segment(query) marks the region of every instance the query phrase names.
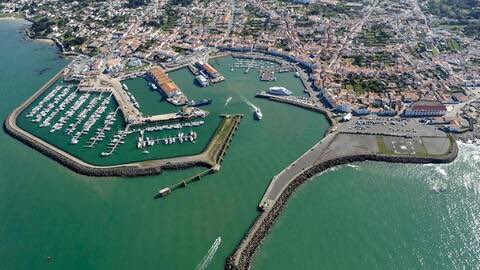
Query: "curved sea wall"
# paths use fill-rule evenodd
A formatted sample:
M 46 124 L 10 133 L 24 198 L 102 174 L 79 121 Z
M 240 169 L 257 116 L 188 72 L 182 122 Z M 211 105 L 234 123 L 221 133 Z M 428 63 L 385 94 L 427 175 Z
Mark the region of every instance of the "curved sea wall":
M 142 166 L 139 164 L 112 166 L 107 166 L 103 167 L 97 166 L 89 166 L 83 163 L 78 162 L 70 157 L 66 156 L 51 146 L 40 143 L 11 125 L 9 120 L 11 116 L 10 114 L 4 124 L 4 128 L 8 134 L 16 138 L 25 144 L 35 149 L 63 165 L 64 166 L 78 173 L 89 176 L 105 177 L 110 176 L 128 177 L 139 176 L 143 176 L 159 174 L 164 170 L 170 170 L 183 169 L 198 166 L 210 167 L 210 164 L 200 161 L 193 161 L 178 163 L 168 163 L 156 165 L 153 161 L 151 166 Z
M 414 163 L 418 164 L 437 163 L 448 163 L 453 161 L 457 157 L 458 151 L 458 146 L 453 139 L 450 152 L 444 156 L 440 157 L 428 157 L 424 158 L 418 157 L 399 157 L 370 154 L 345 156 L 333 159 L 314 165 L 295 178 L 283 191 L 278 199 L 271 208 L 261 214 L 252 226 L 250 230 L 245 236 L 238 246 L 236 251 L 232 255 L 227 258 L 225 269 L 230 270 L 246 270 L 250 268 L 253 257 L 255 253 L 281 213 L 290 197 L 298 187 L 304 183 L 309 179 L 319 173 L 335 166 L 342 165 L 354 162 L 371 161 L 379 161 L 395 163 Z
M 84 175 L 101 177 L 112 176 L 126 177 L 143 176 L 159 174 L 164 170 L 179 170 L 198 166 L 210 168 L 215 165 L 208 159 L 204 153 L 190 156 L 156 160 L 134 162 L 125 164 L 109 166 L 98 166 L 90 164 L 50 144 L 18 127 L 16 123 L 18 116 L 35 100 L 47 90 L 59 79 L 63 76 L 63 68 L 30 97 L 8 115 L 4 122 L 4 130 L 13 137 L 44 154 L 68 168 L 76 172 Z
M 171 170 L 188 168 L 198 166 L 211 167 L 212 165 L 200 157 L 196 160 L 189 159 L 184 161 L 179 161 L 170 163 L 166 160 L 133 163 L 115 166 L 94 166 L 82 161 L 28 133 L 16 125 L 16 121 L 21 112 L 42 94 L 56 81 L 62 77 L 64 69 L 62 69 L 38 90 L 11 113 L 7 117 L 4 122 L 4 130 L 13 137 L 44 154 L 68 168 L 78 173 L 90 176 L 120 176 L 125 177 L 142 176 L 159 174 L 164 170 Z

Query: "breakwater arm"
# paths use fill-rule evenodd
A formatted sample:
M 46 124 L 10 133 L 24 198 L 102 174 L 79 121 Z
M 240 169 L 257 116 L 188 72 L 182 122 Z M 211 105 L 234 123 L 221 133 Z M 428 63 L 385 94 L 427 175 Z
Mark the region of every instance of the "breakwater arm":
M 256 94 L 256 98 L 262 98 L 281 103 L 285 103 L 305 109 L 323 114 L 327 119 L 330 125 L 330 130 L 338 124 L 333 117 L 331 112 L 327 109 L 318 101 L 314 101 L 310 99 L 304 99 L 300 97 L 292 96 L 280 96 L 269 94 L 263 91 Z
M 409 152 L 397 154 L 389 151 L 388 146 L 391 141 L 397 144 L 410 144 L 411 139 L 402 137 L 363 135 L 335 133 L 329 135 L 282 171 L 273 178 L 263 197 L 259 207 L 262 211 L 237 247 L 235 251 L 226 261 L 225 269 L 232 270 L 249 269 L 255 253 L 281 213 L 290 197 L 298 187 L 313 176 L 332 167 L 345 164 L 370 160 L 375 161 L 402 163 L 447 163 L 453 161 L 458 153 L 458 147 L 452 137 L 434 137 L 416 138 L 421 141 Z M 421 149 L 426 150 L 417 152 Z
M 169 194 L 173 191 L 181 187 L 185 187 L 191 182 L 200 180 L 203 176 L 220 171 L 220 165 L 234 135 L 243 116 L 242 114 L 237 114 L 235 115 L 222 115 L 223 119 L 217 128 L 209 144 L 202 154 L 207 161 L 211 164 L 211 168 L 179 182 L 171 186 L 161 189 L 154 198 L 163 197 Z

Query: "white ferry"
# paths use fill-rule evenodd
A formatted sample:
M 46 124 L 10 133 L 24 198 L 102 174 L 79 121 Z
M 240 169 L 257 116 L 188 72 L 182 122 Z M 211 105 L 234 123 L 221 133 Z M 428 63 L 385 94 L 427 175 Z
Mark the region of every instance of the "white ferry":
M 267 92 L 267 93 L 275 95 L 288 96 L 292 94 L 292 91 L 291 91 L 284 87 L 278 86 L 273 86 L 272 88 L 271 86 Z

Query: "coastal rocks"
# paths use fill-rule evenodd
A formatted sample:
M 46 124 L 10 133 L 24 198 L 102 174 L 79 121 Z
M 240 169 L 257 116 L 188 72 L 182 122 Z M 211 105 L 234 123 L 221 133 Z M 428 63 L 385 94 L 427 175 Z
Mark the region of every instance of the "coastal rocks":
M 437 157 L 405 157 L 367 154 L 363 154 L 340 157 L 322 162 L 311 167 L 295 178 L 283 191 L 278 199 L 271 208 L 260 214 L 260 215 L 244 238 L 238 246 L 236 251 L 226 259 L 225 270 L 245 270 L 250 268 L 254 254 L 258 249 L 264 239 L 281 213 L 290 197 L 297 188 L 306 181 L 317 174 L 332 167 L 345 164 L 370 160 L 371 161 L 377 161 L 397 163 L 415 163 L 419 164 L 434 163 L 448 163 L 454 161 L 458 154 L 458 147 L 455 141 L 450 136 L 452 146 L 446 155 Z
M 183 158 L 177 158 L 173 160 L 154 160 L 146 162 L 138 162 L 113 166 L 97 166 L 89 164 L 45 142 L 33 135 L 23 130 L 16 125 L 17 118 L 21 112 L 43 93 L 55 82 L 62 77 L 65 69 L 62 69 L 36 92 L 10 114 L 4 121 L 4 128 L 7 133 L 29 146 L 48 156 L 66 167 L 80 174 L 89 176 L 104 177 L 110 176 L 127 177 L 144 176 L 160 174 L 164 170 L 179 170 L 198 166 L 210 168 L 214 166 L 206 156 L 202 154 Z
M 80 174 L 90 176 L 103 177 L 112 176 L 125 177 L 144 176 L 160 174 L 164 170 L 178 170 L 198 166 L 210 167 L 210 164 L 202 161 L 190 161 L 179 163 L 169 163 L 149 166 L 129 165 L 109 166 L 105 167 L 89 166 L 82 164 L 66 156 L 52 148 L 37 141 L 32 137 L 27 135 L 13 127 L 10 123 L 12 115 L 9 115 L 4 123 L 4 128 L 7 133 L 29 146 L 50 157 L 64 166 Z
M 91 165 L 71 155 L 44 142 L 38 138 L 24 131 L 16 126 L 16 117 L 23 108 L 19 107 L 7 117 L 4 123 L 4 128 L 7 133 L 29 146 L 50 157 L 64 166 L 80 174 L 89 176 L 104 177 L 110 176 L 127 177 L 144 176 L 160 174 L 164 170 L 179 170 L 194 167 L 205 167 L 210 168 L 214 166 L 206 156 L 202 154 L 194 156 L 176 159 L 175 161 L 163 160 L 156 160 L 143 163 L 142 162 L 111 166 L 99 166 Z
M 471 131 L 463 133 L 457 134 L 453 134 L 453 135 L 456 139 L 465 143 L 479 143 L 480 141 L 480 130 L 474 130 L 476 131 Z

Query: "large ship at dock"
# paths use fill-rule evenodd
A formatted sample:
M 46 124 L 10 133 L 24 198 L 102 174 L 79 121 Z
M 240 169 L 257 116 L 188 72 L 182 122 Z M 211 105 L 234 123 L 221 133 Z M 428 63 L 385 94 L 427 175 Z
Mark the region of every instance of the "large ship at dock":
M 291 91 L 284 87 L 278 86 L 273 86 L 272 88 L 271 86 L 267 92 L 267 93 L 275 95 L 287 96 L 292 94 L 292 91 Z

